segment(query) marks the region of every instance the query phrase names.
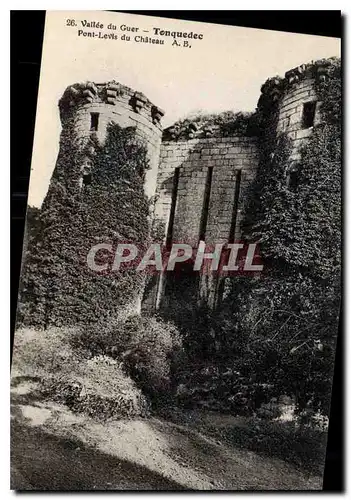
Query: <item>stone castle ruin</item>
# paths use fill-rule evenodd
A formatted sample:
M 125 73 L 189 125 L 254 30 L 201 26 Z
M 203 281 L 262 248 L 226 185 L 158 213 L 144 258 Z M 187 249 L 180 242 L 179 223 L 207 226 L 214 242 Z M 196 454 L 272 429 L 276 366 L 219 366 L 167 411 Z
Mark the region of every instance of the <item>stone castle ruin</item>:
M 76 190 L 84 190 L 88 184 L 94 190 L 94 164 L 95 146 L 104 144 L 107 129 L 110 123 L 116 124 L 123 129 L 132 127 L 137 141 L 145 147 L 149 163 L 144 185 L 146 196 L 154 200 L 152 211 L 152 219 L 161 229 L 163 242 L 167 244 L 173 241 L 187 243 L 197 247 L 199 240 L 209 244 L 239 241 L 242 236 L 242 215 L 245 199 L 259 167 L 259 144 L 266 139 L 284 134 L 292 140 L 291 162 L 286 175 L 287 184 L 294 184 L 301 147 L 312 133 L 313 127 L 321 121 L 320 106 L 315 89 L 315 82 L 325 79 L 329 61 L 324 60 L 319 63 L 302 65 L 287 72 L 284 78 L 271 78 L 262 87 L 258 107 L 273 106 L 276 110 L 276 120 L 269 125 L 269 121 L 253 126 L 251 118 L 239 113 L 243 125 L 237 127 L 237 116 L 229 114 L 226 123 L 214 120 L 185 120 L 163 130 L 162 124 L 163 110 L 149 101 L 145 95 L 129 88 L 118 82 L 73 84 L 66 89 L 59 103 L 61 122 L 67 157 L 67 140 L 75 155 L 80 154 L 80 166 L 69 179 Z M 152 277 L 144 291 L 143 307 L 148 310 L 156 310 L 174 291 L 166 275 Z M 205 299 L 215 305 L 219 288 L 212 282 L 205 284 L 203 278 L 197 280 L 199 294 L 205 294 Z M 58 160 L 59 165 L 55 169 L 70 168 Z M 45 204 L 50 203 L 50 187 Z

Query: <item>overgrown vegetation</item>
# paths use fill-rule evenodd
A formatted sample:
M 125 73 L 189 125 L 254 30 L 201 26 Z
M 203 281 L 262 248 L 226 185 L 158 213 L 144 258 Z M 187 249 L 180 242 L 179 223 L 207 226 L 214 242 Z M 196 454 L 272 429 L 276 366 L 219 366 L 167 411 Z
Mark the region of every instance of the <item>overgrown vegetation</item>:
M 24 329 L 16 331 L 12 369 L 12 379 L 14 383 L 17 377 L 25 377 L 30 380 L 39 381 L 39 390 L 42 397 L 63 403 L 74 411 L 81 411 L 91 416 L 101 419 L 145 416 L 148 411 L 148 404 L 147 400 L 135 383 L 117 362 L 110 358 L 101 356 L 89 357 L 89 353 L 83 348 L 72 347 L 71 343 L 76 334 L 73 329 L 53 328 L 46 331 Z
M 245 235 L 248 240 L 259 242 L 266 270 L 259 278 L 246 279 L 244 284 L 240 278 L 232 282 L 232 289 L 222 307 L 228 339 L 233 338 L 240 332 L 242 365 L 241 374 L 245 374 L 248 383 L 259 373 L 260 381 L 270 388 L 270 397 L 286 394 L 295 398 L 298 411 L 303 418 L 320 410 L 323 414 L 328 415 L 340 300 L 341 234 L 341 90 L 340 60 L 332 60 L 325 80 L 316 82 L 316 92 L 321 105 L 321 122 L 315 126 L 301 153 L 300 169 L 296 189 L 289 189 L 287 177 L 290 164 L 291 142 L 284 134 L 276 138 L 277 101 L 269 103 L 266 96 L 258 110 L 261 121 L 272 133 L 261 138 L 259 171 L 252 195 L 246 208 Z
M 149 203 L 144 193 L 144 179 L 148 164 L 145 147 L 136 141 L 134 128 L 124 129 L 112 124 L 108 128 L 105 142 L 102 146 L 93 136 L 84 148 L 80 147 L 72 127 L 66 124 L 61 140 L 60 155 L 47 196 L 43 204 L 38 221 L 32 231 L 28 228 L 28 239 L 24 259 L 18 315 L 19 323 L 39 327 L 85 324 L 114 314 L 119 308 L 133 303 L 142 289 L 143 275 L 132 268 L 111 272 L 113 254 L 100 250 L 95 259 L 100 264 L 107 262 L 109 266 L 106 271 L 97 272 L 90 269 L 87 264 L 88 251 L 95 245 L 100 243 L 116 245 L 117 241 L 134 242 L 140 247 L 148 245 L 149 223 Z M 84 184 L 82 166 L 90 171 L 90 184 Z M 91 165 L 86 167 L 88 154 L 91 158 Z
M 170 127 L 164 131 L 164 140 L 183 140 L 190 139 L 194 137 L 201 138 L 210 137 L 213 135 L 217 135 L 221 137 L 226 137 L 234 135 L 241 136 L 252 136 L 258 134 L 256 115 L 255 113 L 244 112 L 223 111 L 225 112 L 208 114 L 199 112 L 191 115 L 183 119 L 176 122 Z
M 203 413 L 198 411 L 184 412 L 172 409 L 172 412 L 168 412 L 165 416 L 173 422 L 187 426 L 237 449 L 250 450 L 270 458 L 274 457 L 287 461 L 302 471 L 314 474 L 323 475 L 325 451 L 327 439 L 327 434 L 323 429 L 301 426 L 293 421 L 283 421 L 263 419 L 256 416 L 241 418 L 230 417 L 221 421 L 220 415 L 212 413 Z
M 75 347 L 88 349 L 90 356 L 105 355 L 120 362 L 123 367 L 145 394 L 155 403 L 160 399 L 168 397 L 174 388 L 173 375 L 182 357 L 182 345 L 179 333 L 172 324 L 153 317 L 143 317 L 135 315 L 99 323 L 82 329 L 79 335 L 73 339 Z
M 45 331 L 23 329 L 16 332 L 12 373 L 13 378 L 26 376 L 40 381 L 42 396 L 67 404 L 74 411 L 81 411 L 96 418 L 126 417 L 145 416 L 151 405 L 160 405 L 174 396 L 175 390 L 174 372 L 179 368 L 183 355 L 181 338 L 176 328 L 171 324 L 153 317 L 144 318 L 137 315 L 133 316 L 130 315 L 96 323 L 81 329 L 51 328 Z

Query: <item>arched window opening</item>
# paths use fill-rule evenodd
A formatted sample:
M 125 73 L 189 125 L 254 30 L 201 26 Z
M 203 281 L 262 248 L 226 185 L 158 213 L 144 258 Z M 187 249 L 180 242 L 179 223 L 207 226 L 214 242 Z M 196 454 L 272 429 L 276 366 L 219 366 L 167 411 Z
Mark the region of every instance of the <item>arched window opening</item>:
M 82 187 L 89 186 L 92 182 L 92 163 L 90 159 L 86 159 L 86 160 L 82 166 L 81 169 L 80 186 Z
M 83 185 L 86 186 L 91 184 L 92 182 L 92 176 L 91 172 L 85 172 L 87 173 L 83 173 Z

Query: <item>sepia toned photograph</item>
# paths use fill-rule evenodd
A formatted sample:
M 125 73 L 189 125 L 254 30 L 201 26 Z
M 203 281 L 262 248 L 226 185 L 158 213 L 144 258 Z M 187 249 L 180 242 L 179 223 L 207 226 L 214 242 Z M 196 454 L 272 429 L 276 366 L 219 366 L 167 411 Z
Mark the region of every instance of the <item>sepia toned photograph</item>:
M 106 11 L 46 11 L 11 371 L 11 489 L 21 491 L 157 491 L 321 491 L 323 484 L 341 300 L 341 180 L 342 176 L 341 63 L 341 38 L 212 23 Z

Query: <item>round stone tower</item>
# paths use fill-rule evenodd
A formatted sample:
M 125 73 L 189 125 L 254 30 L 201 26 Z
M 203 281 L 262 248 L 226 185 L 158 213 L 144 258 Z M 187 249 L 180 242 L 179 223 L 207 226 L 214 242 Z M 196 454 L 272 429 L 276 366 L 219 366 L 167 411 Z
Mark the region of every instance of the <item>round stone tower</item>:
M 299 160 L 299 150 L 305 139 L 311 135 L 313 127 L 319 123 L 321 119 L 319 109 L 322 102 L 318 102 L 317 95 L 315 89 L 315 79 L 324 78 L 325 76 L 323 69 L 327 66 L 319 65 L 315 66 L 311 65 L 302 65 L 289 71 L 285 75 L 286 90 L 281 99 L 279 114 L 277 131 L 286 132 L 292 141 L 293 150 L 292 153 L 292 160 Z
M 323 60 L 302 65 L 286 72 L 284 78 L 273 78 L 268 80 L 261 88 L 262 93 L 261 99 L 271 103 L 271 109 L 277 109 L 276 126 L 275 132 L 277 136 L 284 133 L 289 137 L 292 143 L 291 160 L 297 162 L 300 158 L 300 152 L 301 147 L 312 134 L 313 127 L 321 123 L 321 119 L 320 109 L 321 103 L 318 99 L 316 91 L 316 83 L 323 81 L 327 78 L 327 68 L 331 64 L 331 60 Z M 275 102 L 277 107 L 273 108 Z
M 161 120 L 164 113 L 161 109 L 151 103 L 144 94 L 135 91 L 115 81 L 104 83 L 94 83 L 90 82 L 73 84 L 67 88 L 59 102 L 60 116 L 64 135 L 69 134 L 68 141 L 85 154 L 82 159 L 82 176 L 88 175 L 94 152 L 94 144 L 104 145 L 108 124 L 116 124 L 123 128 L 134 127 L 136 138 L 141 141 L 147 149 L 150 168 L 146 174 L 145 183 L 145 192 L 147 196 L 153 196 L 155 191 L 160 146 L 162 133 Z
M 148 244 L 151 228 L 150 197 L 154 196 L 162 131 L 160 122 L 164 112 L 148 100 L 144 95 L 116 82 L 112 82 L 97 84 L 91 82 L 73 84 L 67 88 L 59 102 L 60 117 L 62 124 L 59 153 L 48 191 L 40 213 L 41 231 L 36 243 L 38 250 L 33 252 L 33 265 L 28 267 L 27 288 L 35 291 L 26 297 L 31 312 L 29 316 L 37 315 L 36 323 L 41 326 L 58 325 L 71 325 L 93 321 L 125 311 L 139 312 L 145 277 L 133 267 L 126 269 L 113 268 L 117 242 L 135 243 L 139 249 Z

